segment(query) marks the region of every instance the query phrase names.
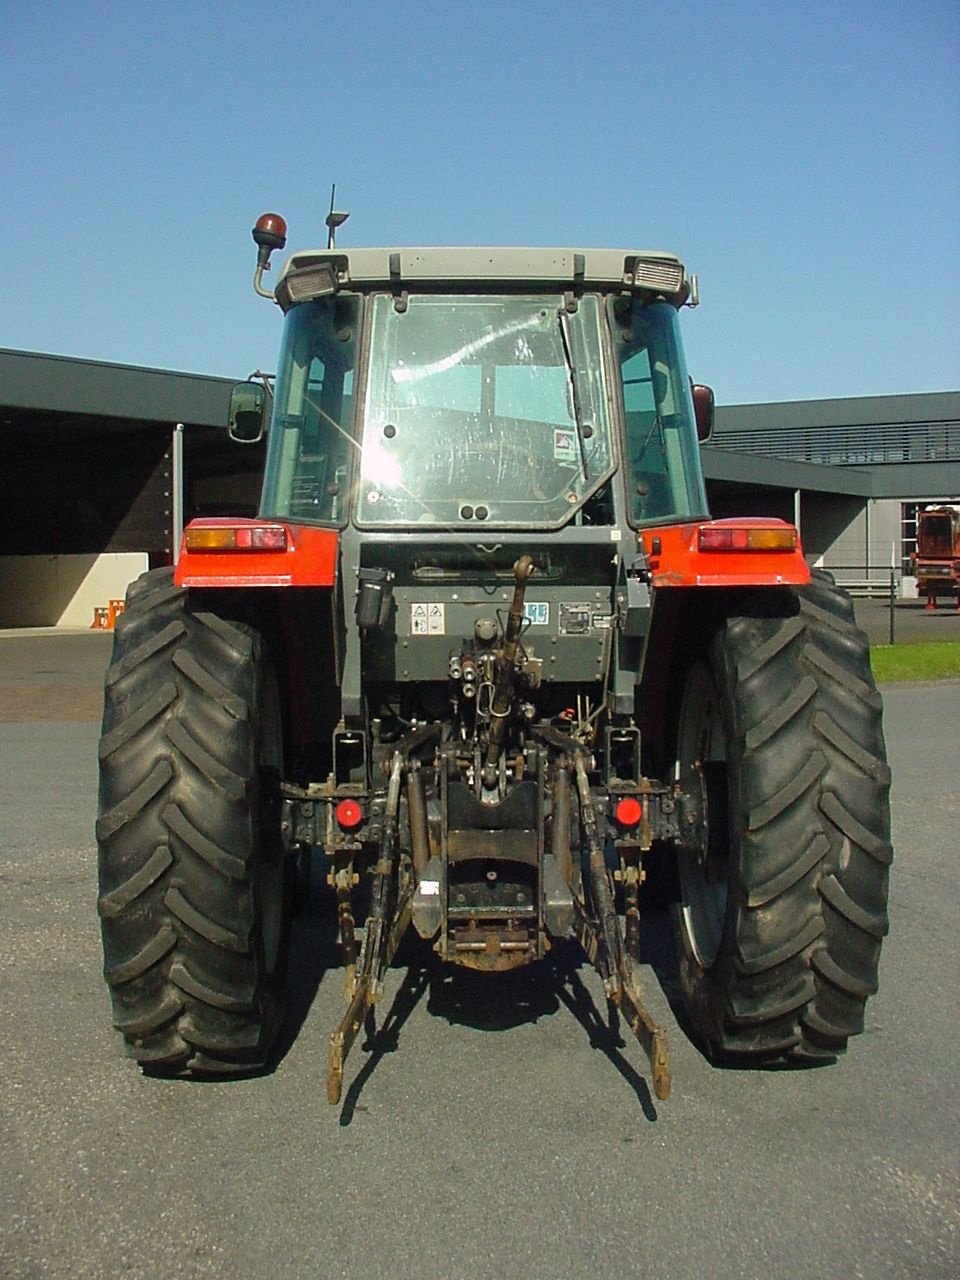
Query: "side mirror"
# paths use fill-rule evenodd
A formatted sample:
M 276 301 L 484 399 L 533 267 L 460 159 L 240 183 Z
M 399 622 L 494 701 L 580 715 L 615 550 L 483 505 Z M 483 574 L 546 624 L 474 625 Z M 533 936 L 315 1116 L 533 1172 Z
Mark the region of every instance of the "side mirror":
M 714 422 L 715 399 L 713 390 L 709 386 L 694 384 L 691 379 L 691 388 L 695 417 L 698 442 L 703 443 L 709 440 L 712 433 Z
M 232 390 L 230 402 L 228 432 L 231 439 L 236 442 L 247 444 L 257 443 L 263 438 L 265 431 L 266 391 L 262 383 L 249 381 L 236 384 Z

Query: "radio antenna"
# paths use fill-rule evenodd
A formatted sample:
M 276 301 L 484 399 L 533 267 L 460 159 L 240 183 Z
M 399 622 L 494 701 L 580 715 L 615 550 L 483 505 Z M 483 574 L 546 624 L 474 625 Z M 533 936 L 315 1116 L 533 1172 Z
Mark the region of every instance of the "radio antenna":
M 327 248 L 331 249 L 335 247 L 336 230 L 350 217 L 348 212 L 335 211 L 335 195 L 336 187 L 334 182 L 331 188 L 330 209 L 325 221 L 328 231 L 328 239 Z

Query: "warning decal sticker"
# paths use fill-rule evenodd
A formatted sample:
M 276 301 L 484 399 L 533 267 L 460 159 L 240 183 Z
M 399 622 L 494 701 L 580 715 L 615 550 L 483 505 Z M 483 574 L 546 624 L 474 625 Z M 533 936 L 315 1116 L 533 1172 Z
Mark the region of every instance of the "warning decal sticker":
M 553 435 L 553 454 L 555 461 L 564 462 L 572 462 L 576 460 L 576 435 L 574 430 L 563 428 L 555 428 Z
M 418 602 L 410 604 L 410 635 L 445 635 L 445 605 L 441 603 Z

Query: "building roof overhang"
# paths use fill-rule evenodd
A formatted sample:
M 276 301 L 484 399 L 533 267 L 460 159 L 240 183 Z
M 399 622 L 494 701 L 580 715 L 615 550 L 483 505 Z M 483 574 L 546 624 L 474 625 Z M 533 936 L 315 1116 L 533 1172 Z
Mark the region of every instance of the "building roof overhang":
M 177 422 L 223 427 L 227 424 L 229 401 L 233 380 L 199 375 L 0 348 L 0 410 L 19 410 L 132 420 Z

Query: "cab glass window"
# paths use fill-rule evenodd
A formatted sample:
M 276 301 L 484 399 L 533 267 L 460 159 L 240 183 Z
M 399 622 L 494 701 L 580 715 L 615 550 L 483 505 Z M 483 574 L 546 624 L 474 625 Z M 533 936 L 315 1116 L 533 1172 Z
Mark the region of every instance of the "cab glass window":
M 629 516 L 633 524 L 658 523 L 705 516 L 707 511 L 690 386 L 680 338 L 677 312 L 671 305 L 618 298 L 609 301 L 623 405 L 626 440 L 626 475 Z
M 286 318 L 270 433 L 260 514 L 286 517 L 297 521 L 341 523 L 344 518 L 348 479 L 356 446 L 351 436 L 355 360 L 359 322 L 359 300 L 346 295 L 309 301 L 292 308 Z
M 613 462 L 602 368 L 598 300 L 591 295 L 580 299 L 575 311 L 567 311 L 562 294 L 545 295 L 410 295 L 399 309 L 391 295 L 373 298 L 370 368 L 364 415 L 357 519 L 364 524 L 462 525 L 466 521 L 499 525 L 558 525 L 579 516 L 587 501 L 612 470 Z

